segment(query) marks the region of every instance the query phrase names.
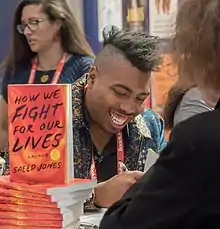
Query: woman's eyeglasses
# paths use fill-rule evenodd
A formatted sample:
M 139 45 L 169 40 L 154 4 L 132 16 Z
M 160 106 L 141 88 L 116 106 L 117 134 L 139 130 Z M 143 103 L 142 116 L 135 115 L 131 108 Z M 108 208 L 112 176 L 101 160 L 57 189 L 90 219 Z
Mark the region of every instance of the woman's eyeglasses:
M 39 22 L 40 23 L 44 21 L 46 21 L 49 19 L 32 19 L 30 20 L 26 23 L 24 23 L 17 25 L 17 29 L 20 34 L 24 34 L 25 28 L 28 27 L 28 29 L 32 32 L 38 30 L 39 26 Z

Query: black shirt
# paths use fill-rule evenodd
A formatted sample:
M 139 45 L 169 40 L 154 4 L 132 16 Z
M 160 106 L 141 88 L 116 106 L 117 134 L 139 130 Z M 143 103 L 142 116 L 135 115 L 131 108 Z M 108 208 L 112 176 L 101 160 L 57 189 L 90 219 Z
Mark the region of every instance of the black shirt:
M 107 180 L 114 176 L 118 174 L 117 167 L 117 152 L 116 135 L 114 135 L 106 145 L 101 153 L 99 152 L 98 151 L 96 147 L 93 142 L 92 151 L 92 153 L 94 157 L 96 169 L 96 173 L 98 182 L 102 182 Z M 89 128 L 91 124 L 91 118 L 86 108 L 84 108 L 84 117 L 86 125 L 85 131 L 83 134 L 85 138 L 89 137 L 91 138 L 89 130 Z M 127 128 L 125 128 L 121 131 L 123 132 L 124 148 L 124 153 L 126 153 L 126 148 L 128 141 Z
M 160 157 L 154 166 L 144 175 L 142 179 L 138 182 L 123 196 L 121 200 L 109 208 L 100 225 L 100 229 L 110 229 L 114 228 L 121 229 L 196 229 L 204 228 L 211 229 L 220 229 L 220 129 L 220 110 L 218 106 L 216 110 L 197 115 L 177 125 L 172 132 L 171 139 L 166 148 L 161 152 Z
M 109 142 L 104 148 L 101 154 L 99 153 L 98 152 L 95 146 L 93 147 L 94 151 L 93 152 L 96 166 L 96 170 L 98 182 L 106 181 L 107 180 L 116 175 L 118 171 L 117 170 L 117 152 L 116 135 L 114 135 L 110 140 Z M 124 149 L 126 152 L 126 148 L 127 142 L 128 141 L 126 129 L 124 130 L 123 131 Z

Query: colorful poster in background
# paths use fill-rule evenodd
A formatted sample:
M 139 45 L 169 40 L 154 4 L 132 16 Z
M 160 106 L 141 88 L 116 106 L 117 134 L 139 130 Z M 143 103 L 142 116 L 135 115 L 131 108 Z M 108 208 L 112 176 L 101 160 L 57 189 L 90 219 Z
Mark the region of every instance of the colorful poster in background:
M 145 0 L 127 0 L 125 6 L 126 4 L 126 7 L 124 17 L 124 27 L 136 31 L 147 31 L 147 24 L 146 26 L 147 20 L 147 1 Z M 149 96 L 146 101 L 146 107 L 151 107 L 151 96 Z
M 68 105 L 67 93 L 68 85 L 9 85 L 8 101 L 9 127 L 9 145 L 10 167 L 10 172 L 11 180 L 16 182 L 35 183 L 45 183 L 62 184 L 66 182 L 67 174 L 67 117 L 68 112 L 67 103 Z
M 152 108 L 156 111 L 162 114 L 164 106 L 167 96 L 167 94 L 171 87 L 175 82 L 177 78 L 177 71 L 176 67 L 173 62 L 172 58 L 170 42 L 174 34 L 175 30 L 175 23 L 178 10 L 178 0 L 149 0 L 149 30 L 150 34 L 157 36 L 161 38 L 161 44 L 160 48 L 162 57 L 162 64 L 157 72 L 152 73 L 152 83 L 151 87 L 152 91 L 151 95 L 152 97 L 151 102 L 152 100 Z
M 103 39 L 102 32 L 105 27 L 109 25 L 114 25 L 118 27 L 120 29 L 124 28 L 123 27 L 122 4 L 122 0 L 98 0 L 97 4 L 98 8 L 98 36 L 99 42 L 103 42 Z
M 126 13 L 124 23 L 124 27 L 137 31 L 145 31 L 146 29 L 146 4 L 147 4 L 146 0 L 127 0 L 126 3 Z
M 150 34 L 160 37 L 162 39 L 169 39 L 173 36 L 175 28 L 175 24 L 178 8 L 178 0 L 149 0 L 149 30 Z

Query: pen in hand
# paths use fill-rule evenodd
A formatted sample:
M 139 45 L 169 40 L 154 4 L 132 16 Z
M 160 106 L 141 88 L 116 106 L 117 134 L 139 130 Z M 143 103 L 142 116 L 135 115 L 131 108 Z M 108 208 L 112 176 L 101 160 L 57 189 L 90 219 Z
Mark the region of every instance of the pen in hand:
M 118 162 L 121 170 L 121 173 L 128 172 L 129 171 L 125 164 L 121 161 Z

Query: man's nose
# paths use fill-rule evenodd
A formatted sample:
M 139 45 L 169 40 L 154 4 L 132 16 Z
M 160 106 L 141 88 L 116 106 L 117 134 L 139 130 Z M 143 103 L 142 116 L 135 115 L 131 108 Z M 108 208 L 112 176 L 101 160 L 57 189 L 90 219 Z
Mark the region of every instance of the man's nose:
M 135 101 L 133 101 L 130 99 L 128 100 L 127 100 L 122 104 L 120 105 L 120 109 L 122 110 L 125 115 L 130 115 L 132 116 L 140 111 L 137 110 L 139 110 L 137 104 L 136 105 Z

